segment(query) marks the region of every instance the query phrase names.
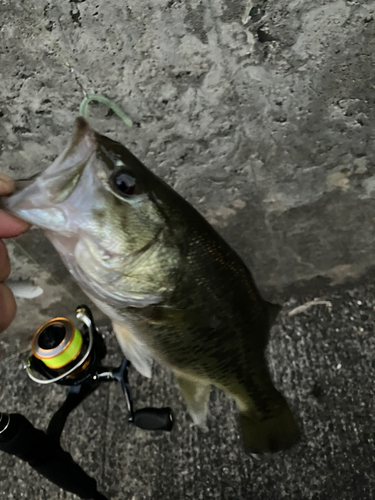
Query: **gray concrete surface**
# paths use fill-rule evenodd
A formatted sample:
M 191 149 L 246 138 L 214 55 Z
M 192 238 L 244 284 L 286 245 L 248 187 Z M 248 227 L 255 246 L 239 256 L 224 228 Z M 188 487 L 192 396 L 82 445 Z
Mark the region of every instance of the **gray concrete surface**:
M 192 426 L 170 375 L 158 367 L 152 383 L 133 373 L 136 401 L 140 404 L 173 405 L 177 415 L 177 428 L 169 435 L 147 433 L 125 425 L 122 399 L 118 387 L 103 387 L 72 416 L 63 442 L 112 500 L 173 498 L 226 499 L 369 499 L 374 497 L 373 387 L 374 365 L 374 312 L 373 259 L 375 211 L 374 130 L 375 121 L 374 56 L 375 1 L 365 0 L 261 0 L 255 3 L 248 0 L 110 0 L 106 2 L 39 0 L 0 0 L 0 170 L 21 179 L 48 166 L 65 144 L 85 92 L 102 93 L 119 104 L 131 117 L 136 125 L 130 130 L 100 106 L 91 106 L 90 122 L 101 132 L 119 140 L 198 208 L 248 262 L 260 287 L 268 298 L 286 302 L 286 311 L 317 296 L 332 300 L 332 310 L 320 305 L 293 317 L 283 316 L 273 332 L 269 354 L 278 386 L 284 390 L 303 428 L 304 441 L 291 452 L 256 462 L 242 454 L 233 405 L 219 392 L 212 392 L 212 412 L 205 431 Z M 35 229 L 8 245 L 13 267 L 12 280 L 31 279 L 44 293 L 33 300 L 20 299 L 17 320 L 0 339 L 0 410 L 21 411 L 42 428 L 65 395 L 61 388 L 40 389 L 25 378 L 20 362 L 34 330 L 52 315 L 72 315 L 76 305 L 85 300 L 45 238 Z M 70 499 L 15 459 L 1 455 L 0 460 L 0 494 L 7 499 Z M 110 362 L 120 361 L 119 349 L 110 338 Z

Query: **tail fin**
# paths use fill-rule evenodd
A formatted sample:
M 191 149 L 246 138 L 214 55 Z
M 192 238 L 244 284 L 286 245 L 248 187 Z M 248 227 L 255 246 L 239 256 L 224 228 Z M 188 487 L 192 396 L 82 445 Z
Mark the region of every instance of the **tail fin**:
M 244 443 L 246 450 L 251 453 L 260 454 L 268 452 L 275 452 L 288 449 L 300 440 L 300 432 L 293 416 L 287 404 L 284 399 L 284 404 L 281 404 L 279 411 L 274 415 L 269 418 L 258 419 L 253 412 L 241 412 L 239 418 L 239 422 Z

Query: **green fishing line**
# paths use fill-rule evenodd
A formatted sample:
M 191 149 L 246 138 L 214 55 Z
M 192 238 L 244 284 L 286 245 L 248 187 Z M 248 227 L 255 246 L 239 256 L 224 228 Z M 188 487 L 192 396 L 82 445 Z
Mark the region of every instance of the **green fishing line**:
M 123 122 L 127 126 L 131 128 L 133 124 L 132 121 L 114 102 L 100 94 L 87 94 L 81 103 L 79 111 L 80 116 L 86 119 L 88 118 L 88 106 L 91 101 L 95 101 L 103 104 L 110 108 Z

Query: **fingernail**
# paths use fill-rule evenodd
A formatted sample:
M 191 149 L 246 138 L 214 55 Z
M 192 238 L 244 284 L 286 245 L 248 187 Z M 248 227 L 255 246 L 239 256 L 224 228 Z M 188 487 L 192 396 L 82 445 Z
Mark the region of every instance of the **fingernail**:
M 0 191 L 2 194 L 6 194 L 12 192 L 14 188 L 14 180 L 10 177 L 4 173 L 0 173 Z

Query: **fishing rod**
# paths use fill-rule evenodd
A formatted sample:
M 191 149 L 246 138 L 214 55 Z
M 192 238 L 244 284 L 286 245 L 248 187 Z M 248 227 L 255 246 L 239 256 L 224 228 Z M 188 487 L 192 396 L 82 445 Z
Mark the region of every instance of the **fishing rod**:
M 35 428 L 23 415 L 0 413 L 0 451 L 16 456 L 27 463 L 39 473 L 61 488 L 75 494 L 82 499 L 107 500 L 105 496 L 98 491 L 96 481 L 85 473 L 84 471 L 61 446 L 60 438 L 69 414 L 104 382 L 116 381 L 120 384 L 125 399 L 128 422 L 146 430 L 158 430 L 171 431 L 174 423 L 172 410 L 168 407 L 162 408 L 148 407 L 134 410 L 128 378 L 129 362 L 125 357 L 118 368 L 110 368 L 102 365 L 102 361 L 106 355 L 107 349 L 103 338 L 96 326 L 90 309 L 84 305 L 76 307 L 76 318 L 81 322 L 81 328 L 77 328 L 69 319 L 60 317 L 49 320 L 37 330 L 31 341 L 31 355 L 27 358 L 25 366 L 28 375 L 34 382 L 44 385 L 56 383 L 68 387 L 68 393 L 64 402 L 52 417 L 45 432 Z
M 0 450 L 11 455 L 13 455 L 26 462 L 39 473 L 58 486 L 66 491 L 76 494 L 79 498 L 97 500 L 109 500 L 97 490 L 97 484 L 95 480 L 86 474 L 82 468 L 74 462 L 70 454 L 62 449 L 60 443 L 47 433 L 34 427 L 25 417 L 19 414 L 8 414 L 0 413 Z

